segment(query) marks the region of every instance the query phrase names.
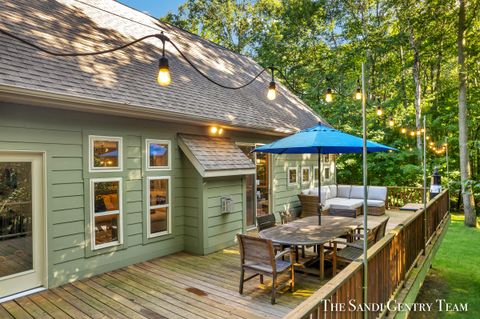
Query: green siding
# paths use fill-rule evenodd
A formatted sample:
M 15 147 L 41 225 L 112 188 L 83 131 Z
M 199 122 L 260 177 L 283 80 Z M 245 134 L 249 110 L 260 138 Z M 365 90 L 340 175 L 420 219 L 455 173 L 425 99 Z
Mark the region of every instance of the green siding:
M 272 175 L 273 213 L 277 213 L 284 210 L 291 209 L 300 209 L 300 203 L 297 196 L 302 190 L 317 186 L 317 181 L 313 179 L 314 167 L 318 166 L 318 159 L 317 155 L 303 154 L 284 154 L 282 155 L 272 155 Z M 336 174 L 335 169 L 335 156 L 331 155 L 329 163 L 325 163 L 324 156 L 322 156 L 322 173 L 324 177 L 326 175 L 324 171 L 326 167 L 330 167 L 330 178 L 321 180 L 323 185 L 335 184 L 335 178 Z M 288 185 L 287 180 L 287 171 L 289 167 L 297 167 L 298 181 L 295 185 Z M 310 167 L 311 182 L 307 184 L 302 184 L 301 179 L 301 171 L 302 167 Z
M 205 217 L 206 229 L 204 253 L 210 253 L 217 250 L 231 246 L 235 244 L 235 235 L 244 231 L 244 185 L 242 176 L 235 176 L 233 177 L 221 177 L 205 179 L 206 189 L 204 196 L 206 203 Z M 233 212 L 222 214 L 221 209 L 221 197 L 228 197 L 232 198 L 234 205 Z
M 46 199 L 48 282 L 49 287 L 108 271 L 134 263 L 184 250 L 196 254 L 205 254 L 233 245 L 236 233 L 245 231 L 245 182 L 243 176 L 209 178 L 203 179 L 177 146 L 177 133 L 207 134 L 208 128 L 188 125 L 68 111 L 12 104 L 0 103 L 0 151 L 22 151 L 45 152 L 46 166 Z M 122 177 L 123 191 L 123 245 L 92 251 L 90 244 L 90 178 Z M 171 201 L 172 225 L 170 234 L 149 239 L 146 234 L 147 208 L 146 180 L 147 176 L 171 176 Z M 101 172 L 89 173 L 88 168 L 88 134 L 123 137 L 123 172 Z M 287 163 L 278 155 L 272 162 L 273 203 L 275 213 L 286 207 L 298 207 L 296 196 L 303 186 L 291 187 L 286 186 L 286 167 L 308 165 L 313 169 L 316 164 L 316 157 L 304 159 L 299 156 L 287 157 Z M 171 140 L 172 163 L 170 171 L 147 171 L 145 167 L 145 142 L 146 138 Z M 226 130 L 225 135 L 237 141 L 255 143 L 273 141 L 274 137 L 230 131 Z M 231 196 L 235 204 L 233 213 L 221 214 L 220 201 L 221 196 Z

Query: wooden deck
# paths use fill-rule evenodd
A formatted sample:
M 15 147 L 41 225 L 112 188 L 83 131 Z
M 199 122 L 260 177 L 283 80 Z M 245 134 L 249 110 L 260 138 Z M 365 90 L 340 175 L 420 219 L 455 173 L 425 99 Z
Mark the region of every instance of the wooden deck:
M 151 260 L 87 279 L 75 282 L 0 304 L 0 318 L 157 318 L 281 318 L 321 287 L 331 276 L 327 270 L 327 279 L 322 282 L 315 276 L 296 274 L 295 292 L 281 291 L 277 297 L 277 304 L 270 305 L 270 280 L 266 278 L 265 285 L 260 285 L 257 279 L 246 282 L 243 296 L 238 294 L 239 269 L 239 253 L 236 246 L 207 256 L 195 256 L 184 253 L 180 253 Z M 388 229 L 393 228 L 409 216 L 410 212 L 389 211 L 390 219 Z M 376 216 L 369 216 L 371 221 L 375 222 Z

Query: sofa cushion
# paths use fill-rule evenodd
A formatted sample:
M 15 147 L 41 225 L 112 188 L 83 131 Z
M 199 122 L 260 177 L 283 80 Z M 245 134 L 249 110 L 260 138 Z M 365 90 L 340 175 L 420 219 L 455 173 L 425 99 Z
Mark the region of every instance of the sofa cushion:
M 385 202 L 381 200 L 377 200 L 369 199 L 367 201 L 367 205 L 371 207 L 381 207 L 385 206 Z
M 335 197 L 350 198 L 350 195 L 351 185 L 338 185 L 337 190 L 337 196 Z
M 337 186 L 335 185 L 329 185 L 330 193 L 331 197 L 329 198 L 333 198 L 337 197 Z
M 362 206 L 363 202 L 361 199 L 352 199 L 336 197 L 337 198 L 333 198 L 326 201 L 326 205 L 327 205 L 332 209 L 340 209 L 353 210 L 357 208 Z
M 363 186 L 361 186 L 355 185 L 351 187 L 350 197 L 348 198 L 363 199 L 364 197 L 364 190 Z
M 368 197 L 368 199 L 373 200 L 380 200 L 384 202 L 386 201 L 387 193 L 387 187 L 377 186 L 369 186 Z
M 301 194 L 304 195 L 309 195 L 310 193 L 310 189 L 305 189 L 301 191 Z

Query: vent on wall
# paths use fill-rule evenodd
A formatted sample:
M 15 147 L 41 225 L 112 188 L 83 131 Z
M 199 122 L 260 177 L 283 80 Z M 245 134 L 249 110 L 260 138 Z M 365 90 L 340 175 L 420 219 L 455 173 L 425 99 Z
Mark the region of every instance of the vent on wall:
M 230 197 L 221 197 L 221 213 L 224 214 L 232 213 L 234 209 L 234 203 L 232 198 Z

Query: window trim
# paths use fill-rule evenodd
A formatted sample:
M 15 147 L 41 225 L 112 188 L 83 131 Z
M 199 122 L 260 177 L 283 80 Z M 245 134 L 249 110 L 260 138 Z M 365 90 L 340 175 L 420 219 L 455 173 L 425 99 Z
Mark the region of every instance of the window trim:
M 331 176 L 331 174 L 330 167 L 325 167 L 324 170 L 324 177 L 325 175 L 324 179 L 326 180 L 330 180 Z M 327 170 L 328 172 L 328 178 L 327 175 Z
M 171 193 L 171 176 L 147 176 L 146 181 L 146 190 L 147 190 L 146 194 L 147 212 L 146 210 L 147 216 L 147 238 L 154 238 L 166 235 L 171 234 L 172 216 Z M 157 205 L 153 206 L 150 205 L 150 180 L 161 180 L 165 178 L 168 182 L 168 204 Z M 151 234 L 151 221 L 150 210 L 157 208 L 164 208 L 165 206 L 167 209 L 167 230 Z
M 324 163 L 330 163 L 330 154 L 325 154 L 324 157 Z
M 113 136 L 89 135 L 88 138 L 88 148 L 89 148 L 88 152 L 89 160 L 88 158 L 89 166 L 89 173 L 102 172 L 119 172 L 123 171 L 123 137 Z M 94 167 L 94 160 L 93 162 L 94 153 L 93 152 L 94 142 L 99 140 L 117 142 L 118 144 L 118 167 Z
M 303 184 L 307 184 L 311 182 L 312 181 L 311 176 L 311 168 L 309 167 L 302 167 L 301 170 L 301 183 Z M 304 176 L 303 172 L 304 168 L 306 170 L 308 170 L 308 180 L 306 181 L 304 180 Z
M 145 139 L 145 143 L 146 165 L 146 171 L 160 171 L 171 170 L 171 151 L 172 153 L 171 144 L 171 140 L 153 139 Z M 150 150 L 149 145 L 150 143 L 167 144 L 168 150 L 167 155 L 168 153 L 168 159 L 167 157 L 168 165 L 166 166 L 150 166 Z
M 91 239 L 91 247 L 92 251 L 93 251 L 114 246 L 118 246 L 123 244 L 123 179 L 120 177 L 116 178 L 94 178 L 90 179 L 90 217 Z M 95 184 L 100 182 L 119 182 L 118 190 L 119 210 L 104 212 L 99 214 L 95 214 Z M 118 240 L 103 244 L 96 245 L 95 240 L 95 216 L 108 216 L 110 215 L 118 215 Z
M 312 181 L 314 182 L 318 182 L 318 171 L 316 175 L 315 170 L 319 171 L 318 170 L 318 166 L 314 166 L 313 169 L 313 174 Z
M 298 168 L 296 167 L 288 167 L 287 170 L 287 186 L 296 186 L 298 183 Z M 294 170 L 296 171 L 296 178 L 295 182 L 290 182 L 290 171 L 291 171 Z

